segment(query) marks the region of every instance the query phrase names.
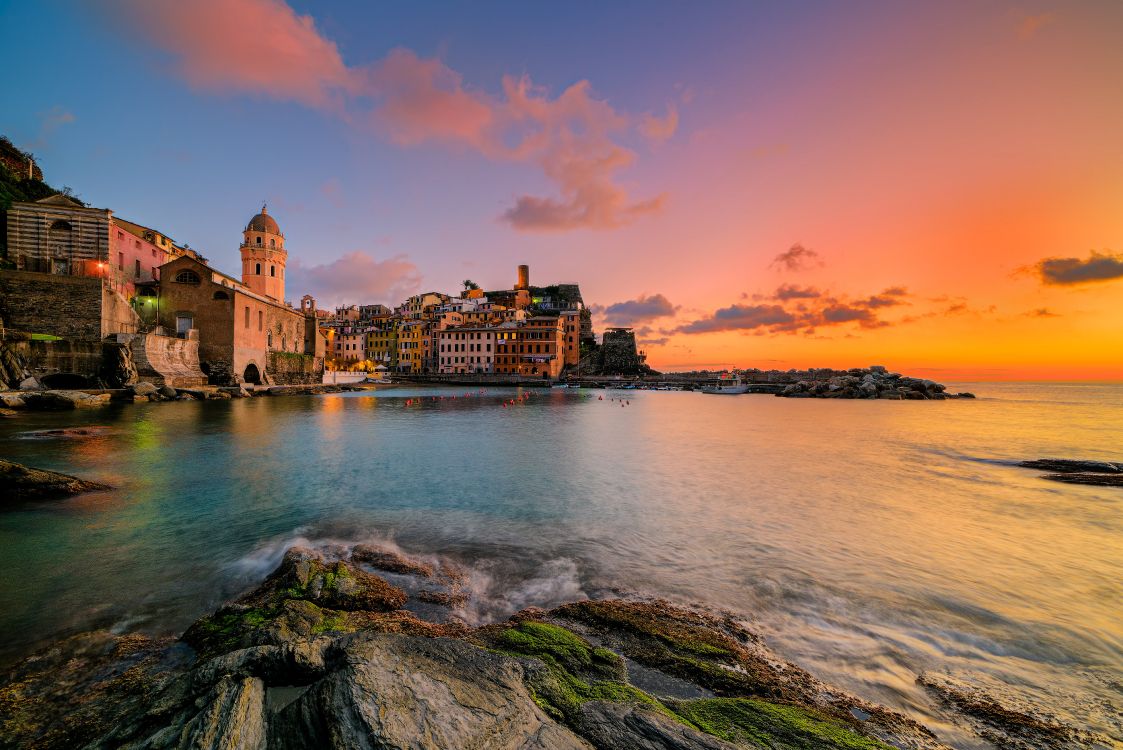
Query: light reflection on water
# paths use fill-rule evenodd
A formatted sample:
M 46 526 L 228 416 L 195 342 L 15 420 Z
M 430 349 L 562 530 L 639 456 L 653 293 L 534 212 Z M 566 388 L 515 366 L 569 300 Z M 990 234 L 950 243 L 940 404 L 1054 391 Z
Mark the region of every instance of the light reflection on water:
M 1118 460 L 1123 438 L 1123 386 L 1059 384 L 975 384 L 979 401 L 930 403 L 790 400 L 759 396 L 721 398 L 689 393 L 536 390 L 525 405 L 502 409 L 515 390 L 465 398 L 459 390 L 403 389 L 320 397 L 140 405 L 86 413 L 31 415 L 0 424 L 0 453 L 17 461 L 104 481 L 120 489 L 0 514 L 0 658 L 8 661 L 42 640 L 99 624 L 172 633 L 266 574 L 288 542 L 392 540 L 409 551 L 448 555 L 474 570 L 473 617 L 496 619 L 530 604 L 548 606 L 578 597 L 631 591 L 732 610 L 751 621 L 783 655 L 861 696 L 911 711 L 957 744 L 972 744 L 941 717 L 914 679 L 921 670 L 950 670 L 1036 701 L 1081 726 L 1108 731 L 1123 677 L 1123 520 L 1123 490 L 1048 483 L 1006 461 L 1049 456 Z M 78 440 L 25 440 L 16 433 L 77 423 L 107 425 L 104 435 Z

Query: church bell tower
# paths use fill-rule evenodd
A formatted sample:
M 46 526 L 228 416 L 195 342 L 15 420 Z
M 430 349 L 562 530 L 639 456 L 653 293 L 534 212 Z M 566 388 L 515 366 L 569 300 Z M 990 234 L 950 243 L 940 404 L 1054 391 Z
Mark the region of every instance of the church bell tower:
M 260 213 L 252 217 L 243 233 L 244 238 L 240 249 L 242 260 L 242 282 L 253 292 L 281 303 L 284 303 L 284 277 L 287 255 L 284 245 L 284 236 L 274 218 L 268 214 L 267 208 L 264 204 Z

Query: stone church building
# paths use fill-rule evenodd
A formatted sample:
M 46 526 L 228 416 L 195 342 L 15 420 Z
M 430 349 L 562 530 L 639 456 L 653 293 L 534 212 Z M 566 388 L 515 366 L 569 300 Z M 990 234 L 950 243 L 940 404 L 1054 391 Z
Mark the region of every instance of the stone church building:
M 282 384 L 319 383 L 323 377 L 324 339 L 318 335 L 314 301 L 306 297 L 298 311 L 285 303 L 285 273 L 287 254 L 284 235 L 265 206 L 245 227 L 241 246 L 242 276 L 240 280 L 212 268 L 202 258 L 182 256 L 160 266 L 158 288 L 152 290 L 156 297 L 142 308 L 170 333 L 199 340 L 199 365 L 212 384 Z

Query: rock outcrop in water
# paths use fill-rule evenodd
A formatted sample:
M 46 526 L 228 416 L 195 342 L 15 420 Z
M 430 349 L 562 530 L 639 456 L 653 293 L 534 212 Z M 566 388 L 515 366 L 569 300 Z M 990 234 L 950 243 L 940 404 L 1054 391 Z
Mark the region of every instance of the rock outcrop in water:
M 9 501 L 22 501 L 61 498 L 94 491 L 112 489 L 105 485 L 56 472 L 28 467 L 9 461 L 0 459 L 0 496 Z
M 895 400 L 942 400 L 956 398 L 975 398 L 972 393 L 949 393 L 944 385 L 931 380 L 909 377 L 887 371 L 885 367 L 875 365 L 868 368 L 855 368 L 844 372 L 834 371 L 809 371 L 808 377 L 789 384 L 775 395 L 782 397 L 795 398 L 878 399 Z
M 0 748 L 427 748 L 574 749 L 605 748 L 729 750 L 739 748 L 876 750 L 943 747 L 925 728 L 903 716 L 838 691 L 774 655 L 734 619 L 677 608 L 663 602 L 585 601 L 548 611 L 527 610 L 504 623 L 471 628 L 452 617 L 432 623 L 400 608 L 410 597 L 404 576 L 413 574 L 428 590 L 439 584 L 454 588 L 457 575 L 366 550 L 360 556 L 409 573 L 390 573 L 403 587 L 394 586 L 354 559 L 328 560 L 309 550 L 294 548 L 261 587 L 195 623 L 178 641 L 94 633 L 70 639 L 24 661 L 7 675 L 0 688 Z
M 1038 708 L 1000 699 L 983 688 L 947 675 L 926 672 L 918 677 L 917 681 L 946 704 L 953 708 L 971 724 L 978 735 L 1002 750 L 1064 750 L 1072 748 L 1111 747 L 1111 739 L 1071 727 Z
M 1123 463 L 1099 461 L 1061 459 L 1038 459 L 1019 462 L 1018 466 L 1053 472 L 1040 477 L 1048 480 L 1076 484 L 1103 486 L 1123 486 Z

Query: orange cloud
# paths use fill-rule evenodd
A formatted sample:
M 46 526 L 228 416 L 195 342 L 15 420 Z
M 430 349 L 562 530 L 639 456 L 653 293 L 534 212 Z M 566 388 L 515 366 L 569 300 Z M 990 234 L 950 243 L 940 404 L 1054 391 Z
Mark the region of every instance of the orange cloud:
M 555 231 L 581 228 L 612 229 L 661 210 L 665 196 L 636 201 L 614 180 L 616 172 L 633 164 L 636 154 L 618 143 L 616 137 L 632 128 L 653 138 L 668 138 L 677 127 L 678 111 L 672 104 L 664 118 L 646 116 L 638 122 L 594 96 L 588 80 L 573 84 L 555 98 L 526 78 L 503 77 L 500 97 L 466 87 L 460 74 L 437 59 L 423 59 L 409 49 L 395 49 L 383 60 L 365 66 L 347 67 L 334 43 L 320 34 L 310 16 L 299 16 L 282 0 L 200 0 L 190 3 L 124 0 L 130 18 L 140 23 L 152 40 L 178 57 L 179 71 L 190 84 L 204 90 L 259 94 L 336 112 L 350 121 L 372 123 L 375 129 L 396 143 L 409 146 L 432 142 L 469 147 L 490 158 L 535 163 L 557 185 L 560 196 L 520 196 L 501 218 L 519 231 Z

